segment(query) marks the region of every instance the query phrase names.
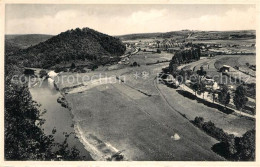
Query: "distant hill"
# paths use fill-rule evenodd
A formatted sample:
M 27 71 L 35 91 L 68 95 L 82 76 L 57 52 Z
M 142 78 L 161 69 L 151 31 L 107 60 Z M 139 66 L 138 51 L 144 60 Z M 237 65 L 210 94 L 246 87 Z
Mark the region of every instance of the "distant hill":
M 33 46 L 41 42 L 43 42 L 53 37 L 52 35 L 36 34 L 25 34 L 23 35 L 5 35 L 5 42 L 14 47 L 19 47 L 17 48 L 23 49 L 27 48 L 31 46 Z
M 133 40 L 140 39 L 153 38 L 157 39 L 155 38 L 173 38 L 171 37 L 178 38 L 184 38 L 188 37 L 188 31 L 174 31 L 170 32 L 161 33 L 160 32 L 154 33 L 146 33 L 130 34 L 118 36 L 121 40 L 125 41 L 126 40 Z
M 86 28 L 80 29 L 78 28 L 74 30 L 70 30 L 63 32 L 56 36 L 54 36 L 49 39 L 34 46 L 29 47 L 26 49 L 21 50 L 15 54 L 9 56 L 11 59 L 19 61 L 23 65 L 29 67 L 49 68 L 57 64 L 67 62 L 67 63 L 79 60 L 94 62 L 96 64 L 105 64 L 114 61 L 118 60 L 120 55 L 124 54 L 126 48 L 123 44 L 119 39 L 96 31 L 92 29 Z
M 183 30 L 179 31 L 175 31 L 159 33 L 148 33 L 130 34 L 118 36 L 122 41 L 133 40 L 151 38 L 155 38 L 153 39 L 162 38 L 166 38 L 181 39 L 185 39 L 204 40 L 218 40 L 237 39 L 254 39 L 256 38 L 256 34 L 255 30 L 251 30 L 231 31 L 198 31 L 186 30 Z

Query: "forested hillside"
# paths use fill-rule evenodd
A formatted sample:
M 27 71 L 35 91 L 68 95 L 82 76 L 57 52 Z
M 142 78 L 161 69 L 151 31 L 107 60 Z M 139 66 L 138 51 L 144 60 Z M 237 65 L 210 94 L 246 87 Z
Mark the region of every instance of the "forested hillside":
M 122 54 L 124 54 L 126 48 L 120 40 L 116 38 L 96 31 L 88 28 L 78 29 L 73 30 L 69 30 L 51 38 L 44 42 L 42 42 L 36 45 L 20 51 L 12 55 L 12 59 L 20 62 L 24 66 L 30 67 L 49 68 L 57 64 L 66 62 L 68 63 L 77 60 L 90 61 L 96 64 L 105 64 L 110 62 L 117 61 Z
M 43 42 L 51 38 L 52 36 L 53 35 L 37 34 L 20 34 L 18 35 L 5 35 L 5 44 L 9 44 L 5 46 L 7 47 L 12 46 L 12 47 L 16 47 L 22 49 L 29 48 L 27 47 L 33 46 L 41 42 Z

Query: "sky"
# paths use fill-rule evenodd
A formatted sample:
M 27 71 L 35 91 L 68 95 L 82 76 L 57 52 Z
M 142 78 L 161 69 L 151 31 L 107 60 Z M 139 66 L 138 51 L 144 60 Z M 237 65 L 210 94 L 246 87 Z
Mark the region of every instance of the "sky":
M 55 35 L 70 29 L 88 27 L 110 35 L 119 35 L 137 33 L 164 32 L 174 31 L 186 29 L 193 30 L 215 30 L 219 31 L 230 30 L 256 30 L 256 9 L 254 5 L 188 5 L 184 4 L 164 5 L 90 5 L 54 5 L 40 4 L 36 5 L 30 4 L 8 4 L 5 8 L 6 15 L 5 24 L 5 30 L 6 34 L 48 34 Z

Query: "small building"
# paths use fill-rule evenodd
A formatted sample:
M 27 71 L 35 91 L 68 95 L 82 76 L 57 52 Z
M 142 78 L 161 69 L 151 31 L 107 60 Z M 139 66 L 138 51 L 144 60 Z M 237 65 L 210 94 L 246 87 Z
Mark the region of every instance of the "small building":
M 212 85 L 213 90 L 217 90 L 221 88 L 220 87 L 217 82 L 214 82 L 213 87 Z
M 227 65 L 223 65 L 220 69 L 220 72 L 229 72 L 231 67 Z
M 179 84 L 178 80 L 177 80 L 171 75 L 167 75 L 166 73 L 165 77 L 166 75 L 165 79 L 162 80 L 166 82 L 166 84 L 168 84 L 176 88 L 179 87 L 180 83 Z

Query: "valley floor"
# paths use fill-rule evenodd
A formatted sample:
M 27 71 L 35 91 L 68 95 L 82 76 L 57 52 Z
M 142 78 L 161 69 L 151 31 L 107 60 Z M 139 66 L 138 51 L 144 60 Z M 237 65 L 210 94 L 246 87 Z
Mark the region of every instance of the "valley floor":
M 168 87 L 159 83 L 156 78 L 161 71 L 163 67 L 168 66 L 169 62 L 150 65 L 142 65 L 139 67 L 127 67 L 120 69 L 109 71 L 97 71 L 84 74 L 77 74 L 81 83 L 72 82 L 57 83 L 58 88 L 64 93 L 72 112 L 77 135 L 95 160 L 106 160 L 121 150 L 125 160 L 136 160 L 147 161 L 151 160 L 196 161 L 213 161 L 226 160 L 211 150 L 211 147 L 219 142 L 193 125 L 190 121 L 197 116 L 203 116 L 206 121 L 210 120 L 215 123 L 217 127 L 223 128 L 227 132 L 240 136 L 245 132 L 253 128 L 255 123 L 253 120 L 241 118 L 237 116 L 224 113 L 189 99 L 178 93 L 178 90 Z M 104 79 L 91 81 L 83 75 L 96 76 L 101 73 Z M 62 73 L 55 81 L 59 78 L 69 78 L 74 73 Z M 105 77 L 110 79 L 114 77 L 113 82 L 105 82 Z M 137 54 L 138 59 L 144 55 Z M 176 134 L 181 138 L 175 139 Z M 124 81 L 120 81 L 122 76 Z M 136 58 L 133 56 L 132 61 Z M 181 115 L 185 114 L 186 118 Z
M 97 86 L 81 93 L 69 93 L 65 96 L 72 108 L 72 112 L 74 116 L 74 120 L 77 126 L 80 137 L 85 144 L 86 148 L 92 150 L 93 159 L 104 160 L 118 151 L 123 151 L 123 154 L 127 160 L 217 160 L 224 160 L 210 149 L 217 141 L 204 133 L 194 126 L 187 120 L 169 106 L 160 95 L 154 84 L 155 73 L 153 73 L 141 88 L 138 84 L 130 83 L 125 83 L 105 84 Z M 152 96 L 148 96 L 138 91 L 140 89 L 147 92 L 152 92 Z M 174 140 L 173 137 L 176 133 L 180 136 L 180 140 Z M 157 68 L 156 64 L 153 68 Z

